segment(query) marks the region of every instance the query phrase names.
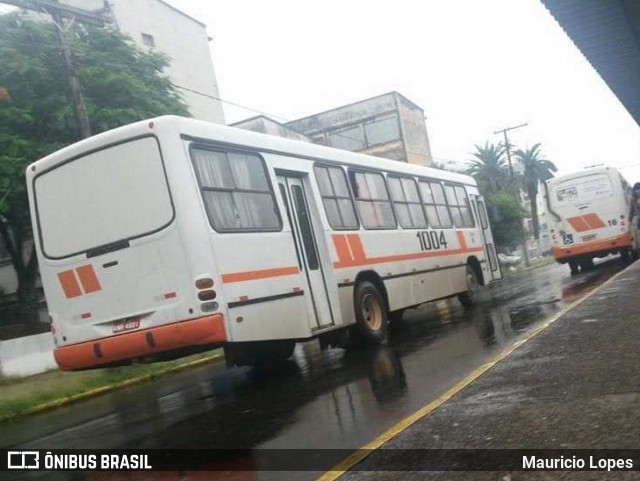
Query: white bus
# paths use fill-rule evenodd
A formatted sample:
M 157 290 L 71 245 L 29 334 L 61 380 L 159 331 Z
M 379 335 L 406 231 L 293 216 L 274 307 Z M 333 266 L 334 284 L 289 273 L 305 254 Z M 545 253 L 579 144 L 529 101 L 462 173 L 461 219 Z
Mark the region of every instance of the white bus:
M 380 342 L 386 338 L 388 318 L 421 303 L 458 295 L 464 304 L 472 304 L 477 288 L 501 277 L 485 209 L 474 180 L 468 176 L 304 143 L 179 117 L 165 116 L 122 127 L 76 143 L 30 165 L 26 171 L 33 227 L 42 279 L 51 317 L 57 364 L 67 371 L 127 363 L 136 360 L 167 358 L 222 344 L 229 365 L 253 365 L 290 356 L 295 342 L 317 338 L 323 347 L 344 345 L 354 335 L 367 342 Z
M 616 169 L 609 167 L 597 167 L 546 181 L 546 191 L 547 207 L 555 224 L 551 225 L 552 252 L 557 262 L 569 264 L 572 274 L 592 267 L 594 258 L 604 257 L 610 254 L 620 253 L 626 260 L 630 257 L 632 245 L 629 214 L 630 210 L 631 188 L 624 178 Z

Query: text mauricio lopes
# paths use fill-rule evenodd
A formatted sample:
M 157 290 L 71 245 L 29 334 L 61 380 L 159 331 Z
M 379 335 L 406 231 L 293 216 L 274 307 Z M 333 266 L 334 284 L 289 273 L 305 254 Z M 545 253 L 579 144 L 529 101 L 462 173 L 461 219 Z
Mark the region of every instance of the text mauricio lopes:
M 574 456 L 568 457 L 562 456 L 558 458 L 545 458 L 533 456 L 523 456 L 522 461 L 522 465 L 523 469 L 534 469 L 538 470 L 543 469 L 576 470 L 592 469 L 595 470 L 608 470 L 606 471 L 616 470 L 633 469 L 634 465 L 633 459 L 609 458 L 595 458 L 591 456 L 584 458 Z

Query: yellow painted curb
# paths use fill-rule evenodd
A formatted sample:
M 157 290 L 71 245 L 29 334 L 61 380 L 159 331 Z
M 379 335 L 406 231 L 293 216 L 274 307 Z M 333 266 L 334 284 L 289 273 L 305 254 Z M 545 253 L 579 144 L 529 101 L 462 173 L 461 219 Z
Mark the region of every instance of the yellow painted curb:
M 147 374 L 113 384 L 89 390 L 81 393 L 47 402 L 33 407 L 21 413 L 0 418 L 0 422 L 2 422 L 50 410 L 68 405 L 127 387 L 157 378 L 172 373 L 211 362 L 218 361 L 224 357 L 221 353 L 217 353 L 210 356 L 171 367 L 153 374 Z
M 372 452 L 401 433 L 418 421 L 426 417 L 437 409 L 501 361 L 509 356 L 521 346 L 544 330 L 567 313 L 594 295 L 628 269 L 623 269 L 581 298 L 565 307 L 554 316 L 508 348 L 498 354 L 488 362 L 477 368 L 437 398 L 400 421 L 370 442 L 366 444 L 319 477 L 314 481 L 335 481 L 349 470 L 369 456 Z

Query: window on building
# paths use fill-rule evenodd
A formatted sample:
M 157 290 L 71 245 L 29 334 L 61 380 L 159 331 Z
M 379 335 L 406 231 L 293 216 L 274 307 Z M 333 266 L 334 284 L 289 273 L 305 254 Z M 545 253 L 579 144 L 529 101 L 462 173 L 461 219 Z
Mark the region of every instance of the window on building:
M 424 211 L 419 196 L 416 183 L 414 179 L 389 176 L 387 179 L 391 196 L 400 225 L 404 228 L 423 228 L 427 227 L 427 223 Z
M 149 34 L 143 33 L 142 34 L 142 41 L 145 46 L 150 47 L 155 47 L 155 40 L 153 36 Z
M 444 185 L 445 193 L 451 215 L 453 220 L 453 224 L 457 227 L 473 227 L 475 226 L 466 192 L 463 186 Z
M 452 222 L 446 202 L 444 191 L 442 186 L 439 182 L 429 181 L 419 181 L 420 189 L 429 224 L 432 228 L 447 228 L 452 227 Z
M 347 128 L 328 133 L 329 143 L 332 147 L 350 151 L 358 151 L 366 149 L 366 143 L 363 129 L 361 124 Z
M 378 118 L 364 124 L 366 143 L 368 147 L 395 141 L 400 139 L 400 133 L 397 115 L 394 115 L 381 118 Z
M 353 203 L 348 187 L 344 171 L 339 167 L 332 167 L 317 165 L 314 168 L 316 178 L 329 224 L 333 229 L 355 229 L 359 228 L 358 221 Z
M 264 163 L 258 156 L 249 154 L 217 151 L 200 148 L 194 148 L 191 155 L 201 190 L 208 217 L 213 228 L 219 232 L 238 231 L 272 231 L 281 229 L 280 220 L 272 192 L 270 188 Z
M 377 229 L 396 228 L 396 223 L 384 178 L 382 174 L 367 172 L 356 172 L 350 171 L 349 175 L 362 225 L 366 228 L 371 229 Z

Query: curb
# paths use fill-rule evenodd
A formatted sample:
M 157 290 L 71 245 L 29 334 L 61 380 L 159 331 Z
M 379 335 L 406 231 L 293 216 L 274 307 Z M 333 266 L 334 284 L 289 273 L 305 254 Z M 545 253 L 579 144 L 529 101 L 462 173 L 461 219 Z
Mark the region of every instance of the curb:
M 13 415 L 6 416 L 0 418 L 0 423 L 11 420 L 51 410 L 72 404 L 108 393 L 148 381 L 179 371 L 209 363 L 221 361 L 224 357 L 222 353 L 217 353 L 209 356 L 165 369 L 156 373 L 143 375 L 113 384 L 104 386 L 63 398 L 58 399 L 34 406 L 23 412 Z

